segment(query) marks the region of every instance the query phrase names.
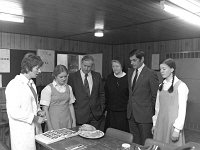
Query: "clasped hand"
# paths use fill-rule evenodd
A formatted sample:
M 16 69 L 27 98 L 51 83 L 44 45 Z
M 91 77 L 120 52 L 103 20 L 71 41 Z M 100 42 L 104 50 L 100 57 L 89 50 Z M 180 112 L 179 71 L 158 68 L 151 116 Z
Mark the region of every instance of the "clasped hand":
M 40 110 L 40 111 L 37 112 L 37 118 L 38 116 L 37 123 L 39 123 L 40 124 L 45 122 L 46 120 L 46 115 L 45 111 Z
M 171 135 L 171 139 L 174 143 L 175 142 L 179 140 L 180 132 L 178 132 L 174 130 L 173 130 Z
M 40 111 L 37 112 L 37 116 L 43 117 L 47 116 L 46 115 L 45 111 L 40 110 Z

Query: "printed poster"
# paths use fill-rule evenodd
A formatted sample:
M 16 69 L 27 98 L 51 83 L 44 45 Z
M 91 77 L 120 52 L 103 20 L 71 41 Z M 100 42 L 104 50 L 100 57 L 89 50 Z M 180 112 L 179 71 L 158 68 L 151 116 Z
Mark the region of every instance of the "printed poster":
M 44 72 L 53 72 L 54 68 L 54 61 L 55 55 L 55 51 L 51 50 L 44 50 L 38 49 L 37 54 L 37 55 L 41 57 L 41 58 L 44 63 L 42 67 L 41 66 L 41 71 Z
M 8 49 L 0 49 L 0 72 L 3 73 L 9 73 L 10 71 L 10 50 Z

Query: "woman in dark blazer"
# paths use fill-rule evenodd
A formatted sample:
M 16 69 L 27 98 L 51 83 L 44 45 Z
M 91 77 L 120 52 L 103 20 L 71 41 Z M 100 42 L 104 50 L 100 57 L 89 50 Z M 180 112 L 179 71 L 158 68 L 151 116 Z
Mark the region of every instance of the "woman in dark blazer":
M 107 78 L 104 89 L 105 89 L 106 107 L 107 112 L 105 126 L 105 130 L 109 127 L 115 128 L 120 130 L 127 131 L 128 133 L 129 130 L 127 116 L 127 105 L 129 96 L 128 87 L 128 81 L 126 73 L 122 71 L 122 63 L 118 60 L 112 60 L 112 69 L 113 71 Z

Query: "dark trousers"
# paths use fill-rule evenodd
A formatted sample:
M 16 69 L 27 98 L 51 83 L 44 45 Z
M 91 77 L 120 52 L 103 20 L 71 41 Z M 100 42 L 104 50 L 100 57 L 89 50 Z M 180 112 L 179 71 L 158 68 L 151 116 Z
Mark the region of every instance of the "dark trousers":
M 104 127 L 105 117 L 104 115 L 98 120 L 95 119 L 92 113 L 92 111 L 89 116 L 89 118 L 87 122 L 85 122 L 85 124 L 89 124 L 93 126 L 98 130 L 99 130 L 103 131 Z M 81 126 L 83 124 L 77 124 L 77 126 Z
M 153 124 L 151 123 L 140 123 L 136 122 L 136 121 L 133 116 L 133 115 L 130 116 L 132 117 L 128 120 L 129 124 L 130 133 L 132 133 L 134 138 L 133 137 L 133 142 L 141 145 L 144 145 L 146 139 L 148 138 L 152 138 L 153 136 L 151 131 Z

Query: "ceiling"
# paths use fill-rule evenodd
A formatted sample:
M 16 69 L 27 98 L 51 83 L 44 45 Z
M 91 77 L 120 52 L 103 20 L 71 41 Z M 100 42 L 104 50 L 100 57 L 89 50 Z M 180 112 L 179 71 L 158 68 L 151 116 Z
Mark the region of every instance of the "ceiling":
M 3 32 L 15 33 L 39 36 L 43 36 L 53 38 L 57 38 L 69 40 L 73 40 L 109 44 L 122 44 L 157 41 L 169 40 L 200 37 L 200 27 L 189 24 L 163 11 L 160 6 L 160 0 L 6 0 L 18 3 L 22 6 L 25 18 L 25 22 L 23 24 L 0 21 L 0 31 Z M 94 36 L 94 32 L 95 24 L 102 21 L 104 25 L 104 37 L 98 38 Z

